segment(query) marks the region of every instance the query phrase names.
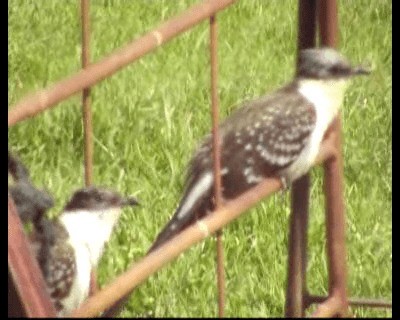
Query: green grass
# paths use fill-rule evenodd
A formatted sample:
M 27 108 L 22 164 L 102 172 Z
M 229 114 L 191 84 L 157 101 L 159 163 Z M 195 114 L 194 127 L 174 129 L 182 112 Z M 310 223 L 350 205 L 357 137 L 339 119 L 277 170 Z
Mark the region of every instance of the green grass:
M 208 23 L 204 22 L 97 85 L 91 90 L 94 122 L 94 183 L 111 186 L 123 192 L 137 195 L 143 205 L 138 209 L 125 211 L 100 264 L 99 281 L 103 285 L 111 281 L 134 261 L 140 259 L 177 206 L 182 189 L 186 165 L 197 143 L 210 129 L 210 87 L 209 80 Z M 390 1 L 340 1 L 340 50 L 354 62 L 371 62 L 375 70 L 369 78 L 355 80 L 347 94 L 343 108 L 345 185 L 349 279 L 349 290 L 352 296 L 392 298 L 392 227 L 391 214 L 392 186 L 391 63 L 392 9 Z M 241 1 L 218 15 L 219 45 L 219 86 L 221 119 L 230 113 L 238 102 L 262 95 L 289 80 L 293 74 L 297 34 L 297 1 L 257 1 Z M 277 195 L 265 200 L 224 230 L 225 243 L 227 294 L 226 317 L 279 317 L 283 315 L 286 277 L 289 195 Z M 79 6 L 77 1 L 41 1 L 9 0 L 8 80 L 8 98 L 10 107 L 26 94 L 48 85 L 79 70 L 81 53 Z M 79 94 L 61 103 L 56 108 L 8 129 L 9 144 L 29 167 L 34 181 L 54 194 L 56 206 L 50 213 L 55 216 L 73 190 L 83 185 L 83 147 L 80 100 Z M 208 317 L 216 315 L 215 240 L 210 238 L 191 249 L 151 277 L 136 290 L 121 315 L 127 317 Z M 96 1 L 91 4 L 92 31 L 91 52 L 94 61 L 134 39 L 166 19 L 184 10 L 196 1 Z M 312 293 L 323 294 L 327 292 L 327 271 L 321 169 L 313 169 L 309 239 L 308 284 Z M 354 309 L 356 316 L 391 316 L 391 311 Z

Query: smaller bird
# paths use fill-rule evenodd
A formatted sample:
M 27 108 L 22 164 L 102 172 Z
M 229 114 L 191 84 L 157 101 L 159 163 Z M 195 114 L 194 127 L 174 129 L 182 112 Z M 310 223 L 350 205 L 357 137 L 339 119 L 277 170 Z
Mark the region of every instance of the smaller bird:
M 50 296 L 60 316 L 67 316 L 75 309 L 88 297 L 90 285 L 90 275 L 93 268 L 97 266 L 104 249 L 121 214 L 121 208 L 129 206 L 135 206 L 139 204 L 135 197 L 123 197 L 113 191 L 103 188 L 92 186 L 78 190 L 72 196 L 57 219 L 42 219 L 40 227 L 35 230 L 31 236 L 31 247 L 42 271 Z

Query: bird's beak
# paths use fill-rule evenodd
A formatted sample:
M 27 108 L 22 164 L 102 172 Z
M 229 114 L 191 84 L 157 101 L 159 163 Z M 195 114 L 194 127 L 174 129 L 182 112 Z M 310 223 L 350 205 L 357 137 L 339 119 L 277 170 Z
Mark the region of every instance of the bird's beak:
M 136 198 L 134 197 L 128 197 L 124 199 L 122 203 L 123 206 L 133 206 L 140 205 L 140 204 Z
M 352 68 L 352 75 L 367 75 L 371 73 L 371 69 L 369 68 L 364 67 L 360 65 L 361 66 L 359 66 Z

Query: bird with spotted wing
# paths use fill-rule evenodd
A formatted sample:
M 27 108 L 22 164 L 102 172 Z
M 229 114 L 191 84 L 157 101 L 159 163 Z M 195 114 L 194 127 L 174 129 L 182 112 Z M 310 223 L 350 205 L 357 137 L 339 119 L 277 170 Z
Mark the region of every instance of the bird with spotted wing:
M 292 82 L 269 95 L 247 102 L 225 119 L 220 126 L 222 195 L 224 199 L 232 199 L 259 183 L 265 178 L 274 176 L 280 177 L 287 186 L 308 172 L 314 163 L 319 150 L 320 144 L 327 129 L 339 111 L 349 79 L 357 75 L 369 74 L 367 70 L 361 67 L 352 67 L 346 58 L 332 48 L 315 48 L 300 51 L 296 77 Z M 213 180 L 212 141 L 209 135 L 194 155 L 189 166 L 184 194 L 178 207 L 173 216 L 159 234 L 147 253 L 152 252 L 194 222 L 213 210 Z
M 91 272 L 97 265 L 100 259 L 105 245 L 109 240 L 113 229 L 120 217 L 122 208 L 128 206 L 134 206 L 138 204 L 135 197 L 123 197 L 113 191 L 103 188 L 93 186 L 80 189 L 74 193 L 57 219 L 42 219 L 40 226 L 36 228 L 31 236 L 31 247 L 42 271 L 50 296 L 60 316 L 67 316 L 87 298 L 89 293 Z

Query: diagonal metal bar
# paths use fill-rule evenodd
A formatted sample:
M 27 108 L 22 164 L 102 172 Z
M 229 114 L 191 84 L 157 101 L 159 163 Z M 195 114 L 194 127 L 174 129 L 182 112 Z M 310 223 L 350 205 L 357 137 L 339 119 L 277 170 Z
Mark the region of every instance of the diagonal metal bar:
M 23 308 L 19 310 L 9 310 L 9 314 L 22 314 L 27 317 L 56 317 L 56 312 L 54 307 L 47 292 L 46 286 L 39 266 L 36 260 L 31 253 L 28 242 L 25 236 L 21 222 L 11 197 L 9 195 L 8 202 L 8 263 L 9 279 L 12 283 L 11 291 L 12 297 L 9 296 L 9 308 Z M 10 298 L 19 300 L 17 301 L 10 301 Z
M 187 30 L 219 11 L 234 3 L 235 0 L 208 0 L 201 3 L 194 5 L 180 14 L 168 20 L 156 28 L 149 32 L 122 48 L 115 50 L 113 53 L 99 61 L 91 64 L 84 69 L 71 76 L 56 83 L 50 87 L 26 97 L 12 107 L 8 114 L 8 125 L 9 127 L 29 117 L 31 117 L 53 106 L 71 96 L 81 91 L 110 76 L 128 64 L 134 61 Z
M 215 209 L 218 210 L 222 204 L 221 179 L 221 151 L 219 131 L 218 127 L 219 119 L 219 107 L 217 83 L 218 77 L 217 40 L 218 42 L 217 25 L 216 16 L 214 15 L 210 17 L 210 53 L 211 75 L 211 98 L 212 120 L 212 138 L 214 182 L 214 193 Z M 218 230 L 216 233 L 216 245 L 217 257 L 216 261 L 217 267 L 217 278 L 218 300 L 218 317 L 224 317 L 225 299 L 225 285 L 224 262 L 224 256 L 222 230 Z
M 136 287 L 144 281 L 151 275 L 163 267 L 190 247 L 199 242 L 239 217 L 265 197 L 278 190 L 282 187 L 280 179 L 276 178 L 268 178 L 259 184 L 235 199 L 227 202 L 220 208 L 198 222 L 190 226 L 152 253 L 144 257 L 138 262 L 131 266 L 127 271 L 116 278 L 112 283 L 107 285 L 95 295 L 91 297 L 72 313 L 72 317 L 89 317 L 96 316 L 101 312 L 111 306 L 117 301 L 129 294 Z M 332 134 L 327 136 L 322 145 L 316 163 L 319 164 L 331 157 L 335 156 L 333 147 L 331 146 L 335 135 Z

